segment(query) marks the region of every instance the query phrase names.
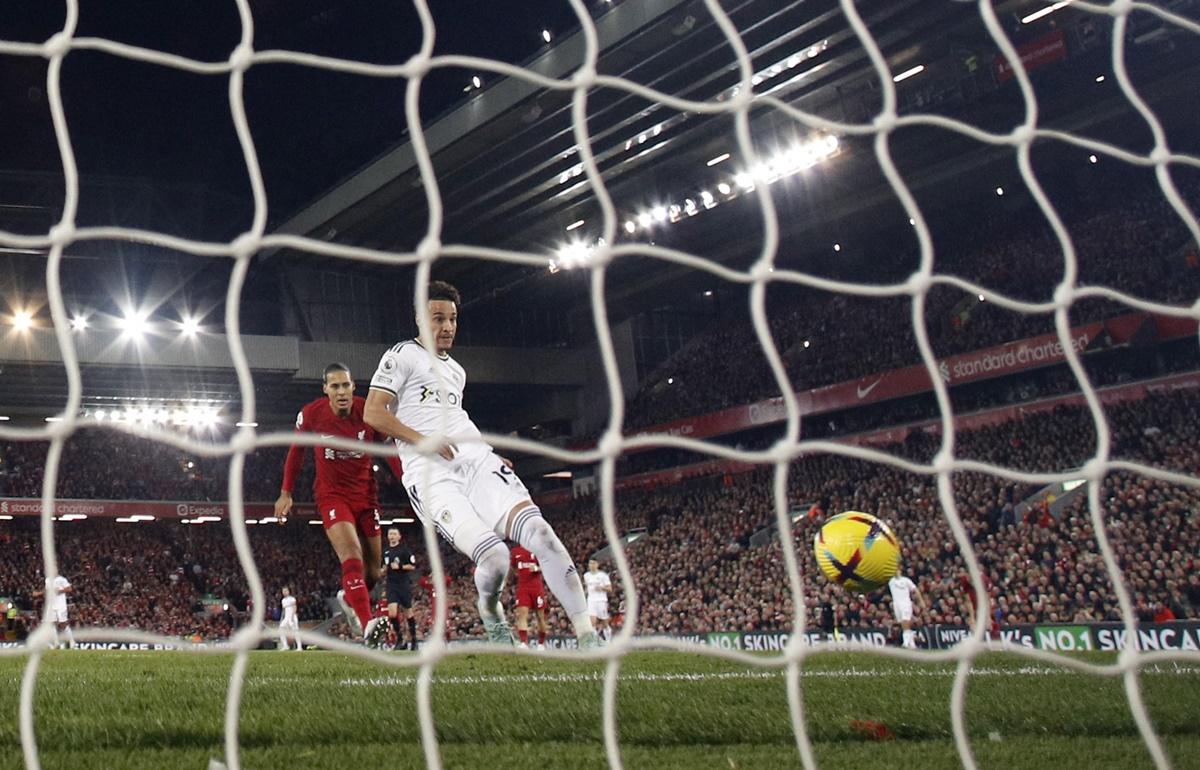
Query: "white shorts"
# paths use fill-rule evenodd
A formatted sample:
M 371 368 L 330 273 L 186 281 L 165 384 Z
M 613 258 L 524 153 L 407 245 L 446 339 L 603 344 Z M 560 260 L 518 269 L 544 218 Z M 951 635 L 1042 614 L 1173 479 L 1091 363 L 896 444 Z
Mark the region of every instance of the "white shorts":
M 913 608 L 911 603 L 907 604 L 896 604 L 894 607 L 894 612 L 897 622 L 907 622 L 912 620 L 913 616 Z
M 55 609 L 53 612 L 55 623 L 68 623 L 68 611 L 65 609 Z
M 442 536 L 454 544 L 459 551 L 469 556 L 480 539 L 490 532 L 503 539 L 506 535 L 507 514 L 519 504 L 532 498 L 529 491 L 520 479 L 488 446 L 475 444 L 462 446 L 457 461 L 453 463 L 422 457 L 405 460 L 404 483 L 415 512 L 423 519 L 428 518 Z
M 590 616 L 600 619 L 605 620 L 609 619 L 608 608 L 608 600 L 606 596 L 588 597 L 588 611 Z
M 298 618 L 294 617 L 289 620 L 282 620 L 280 623 L 280 628 L 283 629 L 298 630 Z

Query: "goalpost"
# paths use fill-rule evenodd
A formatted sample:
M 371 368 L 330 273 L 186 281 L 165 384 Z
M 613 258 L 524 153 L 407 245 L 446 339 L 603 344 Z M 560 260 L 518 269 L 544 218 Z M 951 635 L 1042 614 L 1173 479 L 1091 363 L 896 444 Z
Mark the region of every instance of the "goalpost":
M 569 0 L 582 28 L 586 58 L 569 77 L 550 78 L 528 69 L 469 56 L 433 56 L 435 21 L 425 0 L 414 0 L 425 33 L 420 52 L 403 64 L 379 65 L 286 51 L 256 51 L 252 45 L 254 26 L 249 0 L 236 0 L 243 36 L 226 61 L 204 62 L 109 40 L 77 37 L 78 0 L 68 0 L 65 26 L 43 43 L 0 42 L 0 54 L 48 59 L 46 89 L 66 184 L 62 219 L 45 234 L 0 233 L 0 246 L 49 249 L 46 271 L 50 310 L 70 386 L 61 420 L 37 430 L 0 426 L 0 439 L 48 440 L 41 525 L 45 574 L 58 575 L 53 527 L 54 491 L 65 441 L 80 427 L 81 372 L 60 282 L 64 249 L 83 240 L 143 241 L 183 253 L 232 259 L 225 322 L 243 404 L 240 423 L 255 423 L 254 385 L 239 335 L 239 299 L 252 257 L 261 250 L 287 248 L 331 257 L 417 266 L 416 301 L 421 306 L 433 264 L 446 256 L 469 256 L 545 268 L 546 255 L 442 242 L 443 205 L 417 106 L 423 76 L 433 68 L 465 66 L 569 93 L 580 171 L 603 214 L 603 240 L 575 260 L 590 273 L 592 310 L 611 403 L 608 425 L 595 451 L 571 452 L 503 436 L 484 436 L 492 445 L 574 462 L 598 462 L 601 515 L 614 560 L 627 591 L 627 623 L 609 646 L 590 655 L 607 663 L 603 692 L 603 732 L 609 765 L 622 767 L 616 720 L 617 683 L 624 654 L 652 643 L 636 636 L 639 600 L 613 512 L 616 460 L 624 449 L 655 446 L 733 457 L 773 467 L 775 513 L 781 533 L 793 529 L 786 494 L 789 464 L 803 453 L 829 453 L 879 463 L 936 478 L 938 497 L 980 601 L 971 636 L 951 650 L 929 654 L 890 649 L 874 653 L 909 660 L 957 663 L 950 707 L 955 743 L 963 766 L 975 768 L 963 708 L 973 660 L 985 651 L 988 605 L 980 568 L 952 494 L 951 473 L 975 470 L 1009 479 L 1044 482 L 1087 479 L 1090 517 L 1109 575 L 1121 574 L 1106 532 L 1099 491 L 1105 473 L 1123 469 L 1179 485 L 1200 486 L 1197 478 L 1111 458 L 1110 434 L 1102 406 L 1070 341 L 1069 310 L 1081 298 L 1106 298 L 1155 313 L 1200 320 L 1200 302 L 1187 308 L 1150 302 L 1104 287 L 1079 287 L 1072 240 L 1033 171 L 1029 153 L 1034 139 L 1055 139 L 1128 164 L 1154 168 L 1163 195 L 1199 242 L 1200 227 L 1175 188 L 1170 172 L 1172 165 L 1200 166 L 1200 158 L 1172 153 L 1159 120 L 1139 95 L 1126 70 L 1124 46 L 1131 12 L 1153 14 L 1190 35 L 1200 34 L 1200 25 L 1148 3 L 1117 0 L 1109 4 L 1074 2 L 1069 5 L 1112 22 L 1112 64 L 1120 90 L 1143 118 L 1155 141 L 1145 156 L 1073 134 L 1039 128 L 1038 106 L 1026 68 L 988 0 L 976 3 L 979 18 L 1012 70 L 1025 105 L 1024 119 L 1007 133 L 987 133 L 961 121 L 930 114 L 898 115 L 895 76 L 852 0 L 842 0 L 841 9 L 877 75 L 883 108 L 869 122 L 843 123 L 802 111 L 776 97 L 756 95 L 752 57 L 718 0 L 705 0 L 704 6 L 737 56 L 740 85 L 727 99 L 700 102 L 682 99 L 621 78 L 599 74 L 598 29 L 582 0 Z M 762 248 L 749 270 L 732 270 L 697 256 L 628 238 L 596 161 L 587 123 L 589 92 L 614 88 L 687 113 L 731 116 L 738 151 L 753 166 L 758 162 L 749 119 L 750 108 L 775 110 L 799 126 L 837 136 L 868 137 L 890 187 L 913 222 L 920 247 L 920 266 L 903 282 L 887 285 L 853 283 L 775 267 L 780 222 L 765 183 L 752 192 L 761 212 Z M 255 203 L 251 228 L 229 242 L 205 242 L 119 227 L 76 227 L 79 181 L 60 81 L 63 62 L 72 52 L 85 49 L 194 73 L 227 76 L 230 108 Z M 366 76 L 404 79 L 407 125 L 429 208 L 428 227 L 416 251 L 393 254 L 267 231 L 267 197 L 243 100 L 243 80 L 250 67 L 269 62 L 321 68 Z M 787 416 L 784 438 L 767 450 L 742 453 L 678 436 L 624 437 L 621 430 L 625 408 L 605 307 L 605 272 L 611 261 L 637 255 L 680 264 L 750 288 L 749 316 L 781 392 Z M 768 327 L 765 296 L 773 283 L 788 283 L 864 297 L 905 297 L 911 300 L 913 332 L 935 391 L 941 417 L 941 449 L 930 464 L 914 464 L 873 449 L 801 439 L 799 406 Z M 1078 472 L 1026 474 L 956 457 L 952 410 L 925 327 L 925 298 L 939 284 L 966 290 L 1006 309 L 1023 313 L 1052 313 L 1067 362 L 1083 390 L 1097 435 L 1097 452 Z M 968 281 L 934 272 L 934 247 L 922 212 L 894 164 L 889 143 L 893 131 L 908 126 L 934 126 L 989 144 L 1011 148 L 1028 191 L 1056 234 L 1064 256 L 1063 278 L 1049 303 L 1024 302 Z M 238 733 L 240 704 L 249 651 L 274 633 L 263 625 L 266 600 L 247 534 L 242 497 L 245 456 L 257 448 L 318 441 L 242 427 L 227 443 L 208 446 L 159 430 L 149 436 L 200 455 L 228 457 L 231 534 L 254 601 L 252 618 L 221 653 L 236 653 L 226 697 L 224 764 L 241 768 Z M 797 556 L 788 537 L 783 551 L 794 608 L 794 632 L 785 653 L 769 657 L 668 642 L 668 646 L 754 666 L 785 670 L 790 713 L 798 755 L 806 768 L 816 767 L 803 709 L 802 665 L 814 652 L 802 643 L 806 614 Z M 1200 653 L 1142 652 L 1130 645 L 1113 665 L 1097 665 L 1040 650 L 1016 649 L 1012 653 L 1096 675 L 1122 677 L 1131 713 L 1157 768 L 1170 766 L 1142 700 L 1139 673 L 1144 666 L 1174 658 L 1200 662 Z M 417 694 L 425 759 L 430 768 L 442 767 L 431 704 L 432 676 L 437 663 L 457 653 L 444 640 L 444 601 L 433 634 L 419 657 L 397 658 L 339 643 L 332 647 L 383 666 L 419 668 Z M 0 652 L 29 657 L 20 691 L 20 737 L 26 767 L 40 767 L 33 703 L 40 663 L 54 630 L 48 613 L 24 650 Z M 201 647 L 140 632 L 91 629 L 76 637 L 153 641 L 203 653 Z M 1112 581 L 1126 627 L 1136 624 L 1130 593 L 1121 580 Z M 426 522 L 425 537 L 437 585 L 444 575 L 433 528 Z

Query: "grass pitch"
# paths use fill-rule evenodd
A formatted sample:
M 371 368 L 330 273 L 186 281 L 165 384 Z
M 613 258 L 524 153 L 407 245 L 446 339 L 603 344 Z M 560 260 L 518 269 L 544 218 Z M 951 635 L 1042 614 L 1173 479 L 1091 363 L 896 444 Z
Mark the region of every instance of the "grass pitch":
M 170 652 L 59 651 L 44 657 L 36 691 L 36 728 L 43 768 L 208 768 L 210 759 L 223 759 L 223 709 L 233 656 Z M 330 652 L 252 652 L 240 716 L 241 758 L 246 768 L 425 767 L 417 718 L 415 669 L 387 669 Z M 787 711 L 784 675 L 777 670 L 752 669 L 696 655 L 663 652 L 630 654 L 622 666 L 618 713 L 623 762 L 629 768 L 772 768 L 801 767 Z M 442 761 L 447 768 L 606 768 L 601 722 L 603 664 L 506 656 L 472 655 L 450 659 L 438 667 L 432 690 Z M 995 653 L 979 659 L 968 689 L 966 712 L 973 750 L 981 767 L 1123 769 L 1153 766 L 1129 713 L 1120 679 L 1092 677 Z M 823 654 L 805 664 L 805 708 L 816 757 L 821 768 L 919 767 L 925 769 L 960 767 L 948 715 L 953 666 L 888 661 L 857 652 Z M 1200 767 L 1200 668 L 1168 665 L 1144 673 L 1143 690 L 1152 719 L 1175 768 Z M 22 768 L 17 716 L 24 656 L 0 659 L 0 768 Z M 896 737 L 877 742 L 852 727 L 852 719 L 884 722 Z

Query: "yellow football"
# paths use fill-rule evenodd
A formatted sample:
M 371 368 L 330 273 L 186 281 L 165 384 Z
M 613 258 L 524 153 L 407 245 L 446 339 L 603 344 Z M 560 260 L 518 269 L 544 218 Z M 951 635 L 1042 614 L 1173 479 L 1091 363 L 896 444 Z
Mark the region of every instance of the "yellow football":
M 853 591 L 869 591 L 879 588 L 899 572 L 900 544 L 889 526 L 879 518 L 867 513 L 849 511 L 834 516 L 825 523 L 814 537 L 814 553 L 818 566 L 828 579 Z

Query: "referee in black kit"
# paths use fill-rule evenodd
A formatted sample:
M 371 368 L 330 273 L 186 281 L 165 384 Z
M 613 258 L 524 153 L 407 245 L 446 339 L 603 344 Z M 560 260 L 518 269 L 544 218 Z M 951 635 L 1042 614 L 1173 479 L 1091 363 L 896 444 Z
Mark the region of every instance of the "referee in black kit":
M 400 613 L 402 609 L 407 619 L 408 635 L 409 640 L 407 649 L 417 650 L 416 624 L 412 605 L 411 584 L 411 575 L 416 569 L 416 558 L 404 543 L 400 530 L 396 527 L 390 527 L 387 531 L 387 544 L 383 554 L 383 564 L 386 575 L 386 593 L 388 604 L 388 617 L 396 636 L 396 649 L 405 649 L 400 624 Z

